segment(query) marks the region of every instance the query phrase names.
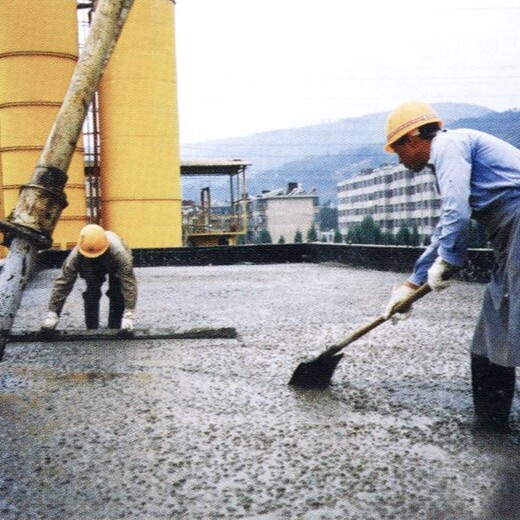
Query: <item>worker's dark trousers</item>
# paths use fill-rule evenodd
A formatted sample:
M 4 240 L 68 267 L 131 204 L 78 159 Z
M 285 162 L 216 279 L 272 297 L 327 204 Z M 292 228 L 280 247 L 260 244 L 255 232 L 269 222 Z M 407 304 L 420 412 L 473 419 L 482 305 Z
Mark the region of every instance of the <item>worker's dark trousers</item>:
M 475 416 L 475 429 L 480 431 L 509 432 L 509 416 L 515 391 L 515 367 L 504 367 L 491 363 L 486 357 L 478 356 L 471 356 L 471 363 L 472 385 Z
M 87 283 L 87 289 L 83 292 L 84 305 L 85 323 L 87 329 L 99 329 L 100 301 L 102 294 L 101 288 L 103 280 Z M 109 287 L 106 294 L 109 299 L 109 305 L 108 328 L 113 329 L 120 329 L 121 323 L 124 310 L 124 301 L 119 280 L 116 276 L 109 275 Z

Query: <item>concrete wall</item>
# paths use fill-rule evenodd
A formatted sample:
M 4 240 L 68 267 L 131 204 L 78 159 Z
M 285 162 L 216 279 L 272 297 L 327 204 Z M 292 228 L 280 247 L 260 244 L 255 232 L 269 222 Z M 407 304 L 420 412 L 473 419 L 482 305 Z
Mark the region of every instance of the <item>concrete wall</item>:
M 319 263 L 328 262 L 334 262 L 369 269 L 408 273 L 412 271 L 415 262 L 424 250 L 423 247 L 360 245 L 326 244 L 304 244 L 308 250 L 313 262 Z M 458 278 L 465 281 L 486 282 L 489 278 L 494 258 L 493 251 L 486 249 L 470 249 L 468 253 L 468 265 L 459 272 Z
M 332 244 L 310 243 L 277 245 L 276 244 L 233 246 L 167 248 L 159 249 L 133 249 L 134 260 L 136 267 L 145 267 L 169 265 L 219 265 L 273 263 L 337 263 L 366 269 L 410 273 L 416 260 L 422 252 L 424 248 L 414 247 Z M 491 250 L 475 250 L 469 250 L 469 261 L 467 267 L 460 272 L 458 278 L 466 281 L 483 282 L 488 281 L 493 261 L 493 254 Z M 39 254 L 39 269 L 60 267 L 69 252 L 63 251 L 46 251 Z
M 292 197 L 273 197 L 266 200 L 267 205 L 266 210 L 267 228 L 271 236 L 273 243 L 277 243 L 282 235 L 287 243 L 293 243 L 297 231 L 300 231 L 304 239 L 315 220 L 315 209 L 313 197 L 305 197 L 296 196 Z

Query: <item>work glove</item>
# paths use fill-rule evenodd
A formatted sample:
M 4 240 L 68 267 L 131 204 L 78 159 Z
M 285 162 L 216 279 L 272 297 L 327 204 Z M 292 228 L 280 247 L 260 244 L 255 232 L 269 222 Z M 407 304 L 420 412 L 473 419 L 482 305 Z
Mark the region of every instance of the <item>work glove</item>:
M 412 309 L 411 304 L 406 310 L 406 312 L 398 313 L 391 315 L 392 309 L 398 304 L 407 298 L 416 291 L 415 289 L 403 284 L 399 285 L 395 284 L 389 301 L 382 316 L 386 319 L 389 319 L 391 317 L 391 320 L 394 325 L 400 320 L 406 319 L 411 315 Z
M 59 321 L 59 317 L 57 313 L 53 311 L 49 311 L 44 321 L 42 322 L 41 327 L 42 330 L 54 330 L 56 327 Z
M 134 314 L 133 311 L 129 310 L 124 312 L 122 319 L 121 326 L 121 330 L 123 330 L 129 332 L 133 331 L 134 326 L 133 322 L 134 318 Z
M 450 284 L 449 278 L 454 274 L 455 267 L 444 260 L 440 256 L 436 258 L 436 259 L 428 271 L 428 277 L 427 282 L 433 291 L 439 291 L 447 288 Z

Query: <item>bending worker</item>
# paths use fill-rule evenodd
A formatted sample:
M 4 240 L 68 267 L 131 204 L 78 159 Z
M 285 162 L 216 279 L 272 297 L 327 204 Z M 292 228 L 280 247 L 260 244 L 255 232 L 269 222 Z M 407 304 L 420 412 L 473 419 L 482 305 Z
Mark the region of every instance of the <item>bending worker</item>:
M 520 150 L 502 140 L 486 133 L 469 129 L 445 130 L 439 117 L 429 105 L 419 102 L 408 102 L 397 107 L 387 119 L 385 151 L 396 153 L 404 166 L 418 173 L 428 165 L 435 175 L 441 199 L 440 219 L 432 236 L 431 243 L 417 260 L 412 274 L 404 284 L 394 289 L 385 313 L 389 317 L 390 310 L 425 281 L 436 291 L 446 288 L 455 270 L 465 264 L 471 217 L 483 225 L 496 259 L 490 282 L 486 288 L 482 308 L 471 345 L 471 374 L 475 417 L 474 430 L 504 433 L 510 432 L 509 417 L 515 389 L 515 367 L 520 365 Z
M 109 305 L 108 328 L 114 329 L 133 330 L 133 322 L 137 296 L 137 284 L 133 266 L 131 251 L 118 235 L 95 224 L 88 224 L 81 230 L 78 242 L 64 262 L 52 289 L 47 316 L 42 325 L 42 329 L 51 330 L 56 328 L 64 305 L 79 275 L 86 283 L 86 289 L 83 293 L 86 329 L 98 329 L 99 323 L 101 288 L 108 274 L 108 291 Z

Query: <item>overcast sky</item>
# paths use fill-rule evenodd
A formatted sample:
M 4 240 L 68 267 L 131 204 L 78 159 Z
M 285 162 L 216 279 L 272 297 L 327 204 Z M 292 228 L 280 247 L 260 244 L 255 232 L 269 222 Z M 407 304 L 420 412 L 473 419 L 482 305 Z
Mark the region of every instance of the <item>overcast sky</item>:
M 403 101 L 417 99 L 429 102 L 462 102 L 478 104 L 500 111 L 520 107 L 520 7 L 516 0 L 436 0 L 431 2 L 364 0 L 353 2 L 341 0 L 176 0 L 176 45 L 181 144 L 220 138 L 243 136 L 263 131 L 304 126 L 377 112 L 390 110 Z

